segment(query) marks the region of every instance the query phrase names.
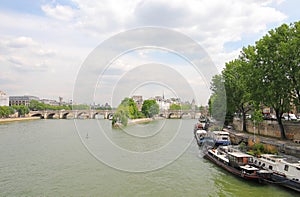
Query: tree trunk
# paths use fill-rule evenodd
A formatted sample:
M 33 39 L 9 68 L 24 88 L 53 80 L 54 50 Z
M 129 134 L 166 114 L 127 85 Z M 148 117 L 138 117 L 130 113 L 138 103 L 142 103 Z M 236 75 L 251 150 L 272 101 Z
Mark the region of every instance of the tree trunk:
M 242 128 L 244 132 L 247 132 L 246 118 L 246 113 L 243 107 L 241 108 L 242 110 L 241 109 L 242 113 L 242 119 L 243 123 Z
M 276 114 L 276 116 L 278 124 L 280 130 L 281 136 L 282 139 L 286 139 L 285 131 L 284 128 L 281 117 L 282 115 L 283 114 L 278 111 L 280 110 L 275 110 Z

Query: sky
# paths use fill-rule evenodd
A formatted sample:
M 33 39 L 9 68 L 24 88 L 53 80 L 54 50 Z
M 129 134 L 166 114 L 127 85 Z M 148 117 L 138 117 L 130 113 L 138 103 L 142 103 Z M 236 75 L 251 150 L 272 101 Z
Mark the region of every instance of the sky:
M 221 72 L 226 62 L 237 58 L 243 46 L 252 45 L 270 30 L 283 24 L 298 21 L 300 17 L 299 11 L 300 1 L 296 0 L 206 0 L 171 1 L 165 0 L 135 0 L 129 1 L 101 0 L 97 1 L 87 0 L 12 0 L 8 1 L 0 0 L 0 89 L 10 95 L 33 95 L 41 98 L 58 99 L 59 95 L 66 101 L 72 100 L 82 103 L 88 103 L 93 102 L 101 104 L 109 103 L 115 106 L 124 96 L 142 95 L 146 98 L 163 94 L 167 97 L 179 97 L 183 100 L 189 100 L 196 99 L 197 104 L 206 105 L 210 94 L 208 78 L 205 73 L 208 66 L 215 67 L 217 72 Z M 173 36 L 160 36 L 162 32 L 158 30 L 151 35 L 148 30 L 144 30 L 144 35 L 139 37 L 135 34 L 125 32 L 146 27 L 157 27 L 176 32 Z M 181 41 L 183 35 L 189 38 L 199 45 L 204 51 L 199 52 L 187 46 L 180 54 L 176 50 L 183 45 Z M 95 52 L 97 65 L 89 68 L 92 74 L 83 75 L 93 52 Z M 91 92 L 77 92 L 77 85 L 86 90 L 86 81 L 91 87 Z M 104 60 L 118 50 L 119 54 L 113 57 L 108 65 Z M 159 45 L 168 47 L 143 46 L 151 41 Z M 80 99 L 75 97 L 79 95 L 92 94 L 92 101 L 84 96 Z M 100 46 L 104 47 L 105 42 L 111 45 L 105 45 L 105 52 L 94 50 Z M 109 43 L 113 38 L 115 42 Z M 118 39 L 123 36 L 123 41 Z M 81 82 L 80 75 L 84 78 Z M 199 57 L 193 59 L 195 55 Z

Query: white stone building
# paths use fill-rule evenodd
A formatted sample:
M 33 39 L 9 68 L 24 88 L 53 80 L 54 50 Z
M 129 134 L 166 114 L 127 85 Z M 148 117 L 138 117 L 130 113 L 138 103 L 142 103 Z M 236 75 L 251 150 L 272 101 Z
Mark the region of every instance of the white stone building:
M 7 96 L 5 92 L 1 91 L 0 92 L 0 106 L 9 106 L 9 97 L 8 94 Z

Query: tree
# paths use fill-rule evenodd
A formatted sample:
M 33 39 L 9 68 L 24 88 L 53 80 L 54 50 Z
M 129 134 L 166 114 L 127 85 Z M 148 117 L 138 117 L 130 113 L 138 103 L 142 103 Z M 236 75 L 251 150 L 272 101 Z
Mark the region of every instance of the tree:
M 247 84 L 248 80 L 247 75 L 249 72 L 248 66 L 246 62 L 243 62 L 243 59 L 237 59 L 225 64 L 225 68 L 222 73 L 223 77 L 225 80 L 225 85 L 227 104 L 227 117 L 233 117 L 233 113 L 237 111 L 241 113 L 242 113 L 243 127 L 243 131 L 247 131 L 246 124 L 246 113 L 251 110 L 251 102 L 249 88 L 248 90 Z M 246 50 L 248 49 L 243 49 Z
M 156 102 L 155 100 L 146 100 L 143 102 L 142 109 L 142 113 L 147 117 L 152 117 L 157 114 L 159 113 L 159 106 Z
M 14 109 L 8 106 L 0 106 L 0 118 L 8 118 L 9 116 L 10 115 L 15 113 Z
M 127 98 L 123 99 L 120 105 L 127 107 L 129 112 L 129 117 L 130 119 L 134 119 L 138 118 L 138 109 L 136 104 L 132 98 Z
M 181 110 L 181 106 L 177 104 L 171 104 L 169 109 L 172 110 Z
M 21 116 L 25 116 L 24 115 L 29 113 L 30 111 L 28 107 L 24 105 L 15 105 L 11 107 L 14 108 L 18 113 L 19 117 Z
M 226 99 L 226 95 L 224 83 L 224 79 L 222 75 L 217 75 L 213 76 L 210 88 L 212 90 L 212 94 L 209 100 L 209 114 L 217 120 L 224 123 L 224 121 L 226 113 L 226 104 L 227 106 Z
M 289 61 L 288 67 L 289 67 L 287 71 L 289 76 L 290 82 L 292 85 L 292 91 L 293 101 L 296 106 L 300 105 L 300 21 L 290 25 L 289 38 L 288 42 L 285 44 L 286 52 L 285 56 L 287 56 Z
M 191 110 L 192 109 L 192 105 L 190 104 L 184 104 L 182 105 L 181 106 L 181 110 Z
M 128 122 L 128 118 L 129 114 L 128 107 L 127 107 L 123 105 L 119 105 L 119 107 L 118 107 L 116 112 L 113 116 L 112 123 L 112 125 L 115 125 L 117 123 L 122 123 L 122 125 L 126 126 Z
M 128 118 L 133 119 L 140 117 L 140 113 L 138 111 L 136 104 L 132 98 L 124 98 L 118 107 L 116 112 L 113 117 L 112 124 L 113 125 L 115 125 L 117 123 L 122 123 L 122 125 L 126 126 L 128 122 Z
M 45 110 L 46 107 L 45 104 L 42 103 L 36 100 L 31 100 L 29 105 L 29 109 L 34 111 L 39 110 Z
M 293 85 L 291 82 L 291 77 L 289 74 L 291 59 L 289 55 L 289 47 L 287 44 L 289 41 L 289 26 L 285 24 L 271 31 L 256 43 L 256 52 L 254 55 L 255 59 L 252 65 L 251 63 L 253 72 L 255 74 L 252 85 L 249 83 L 252 93 L 252 97 L 258 102 L 260 102 L 267 106 L 271 107 L 274 109 L 278 123 L 281 132 L 281 136 L 284 140 L 286 138 L 284 129 L 281 118 L 283 113 L 290 111 L 290 105 L 292 101 L 293 91 L 294 90 Z M 259 86 L 254 87 L 254 84 L 259 84 Z

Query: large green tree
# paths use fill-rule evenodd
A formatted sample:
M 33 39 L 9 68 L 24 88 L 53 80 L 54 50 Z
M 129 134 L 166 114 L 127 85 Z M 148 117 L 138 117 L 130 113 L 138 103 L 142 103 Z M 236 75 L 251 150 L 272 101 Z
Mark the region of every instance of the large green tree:
M 126 126 L 128 122 L 129 112 L 128 107 L 127 107 L 123 105 L 119 105 L 119 106 L 116 111 L 114 115 L 113 114 L 112 125 L 115 125 L 117 123 L 122 123 L 122 125 Z
M 29 107 L 24 105 L 13 105 L 12 108 L 16 110 L 18 113 L 19 117 L 22 116 L 23 116 L 29 113 L 30 111 Z
M 228 63 L 226 63 L 225 68 L 222 73 L 223 76 L 225 81 L 225 85 L 227 105 L 227 114 L 232 116 L 233 113 L 237 111 L 241 113 L 242 114 L 243 126 L 243 131 L 247 131 L 246 124 L 246 113 L 251 110 L 251 102 L 249 89 L 247 86 L 248 79 L 247 75 L 249 72 L 249 66 L 241 59 L 238 59 L 231 61 Z
M 159 106 L 156 102 L 155 100 L 146 100 L 143 102 L 142 109 L 142 113 L 147 117 L 152 117 L 157 114 L 159 113 Z
M 14 109 L 12 107 L 6 106 L 0 106 L 0 118 L 7 118 L 11 115 L 15 113 Z
M 287 42 L 284 47 L 285 47 L 285 55 L 287 58 L 288 62 L 289 60 L 287 73 L 289 77 L 287 78 L 289 79 L 292 86 L 293 101 L 296 106 L 300 106 L 300 21 L 290 25 L 289 32 L 289 38 Z
M 129 112 L 129 117 L 130 119 L 134 119 L 138 118 L 139 115 L 137 106 L 133 99 L 131 98 L 126 98 L 124 99 L 123 99 L 120 105 L 127 107 Z
M 112 124 L 115 125 L 115 123 L 121 123 L 125 126 L 126 126 L 128 122 L 128 118 L 133 119 L 139 118 L 140 114 L 138 111 L 137 105 L 136 104 L 132 98 L 124 98 L 121 102 L 116 111 L 113 117 Z
M 266 106 L 272 107 L 274 109 L 281 133 L 281 136 L 284 140 L 286 137 L 285 132 L 281 117 L 284 112 L 288 112 L 291 110 L 291 106 L 294 87 L 293 83 L 291 83 L 291 77 L 290 73 L 291 67 L 291 59 L 294 58 L 290 56 L 291 50 L 289 45 L 290 35 L 290 29 L 288 25 L 284 24 L 274 30 L 272 30 L 260 40 L 256 42 L 255 53 L 251 55 L 246 54 L 255 58 L 250 59 L 252 68 L 252 76 L 253 78 L 252 83 L 248 84 L 251 89 L 253 99 L 261 103 Z
M 211 116 L 222 123 L 223 122 L 224 124 L 225 119 L 227 102 L 226 99 L 226 94 L 224 82 L 224 78 L 221 74 L 219 75 L 215 75 L 212 79 L 211 85 L 210 88 L 212 92 L 212 94 L 209 100 L 209 112 Z
M 32 110 L 45 110 L 46 107 L 45 104 L 40 102 L 36 100 L 31 100 L 29 105 L 29 109 Z

